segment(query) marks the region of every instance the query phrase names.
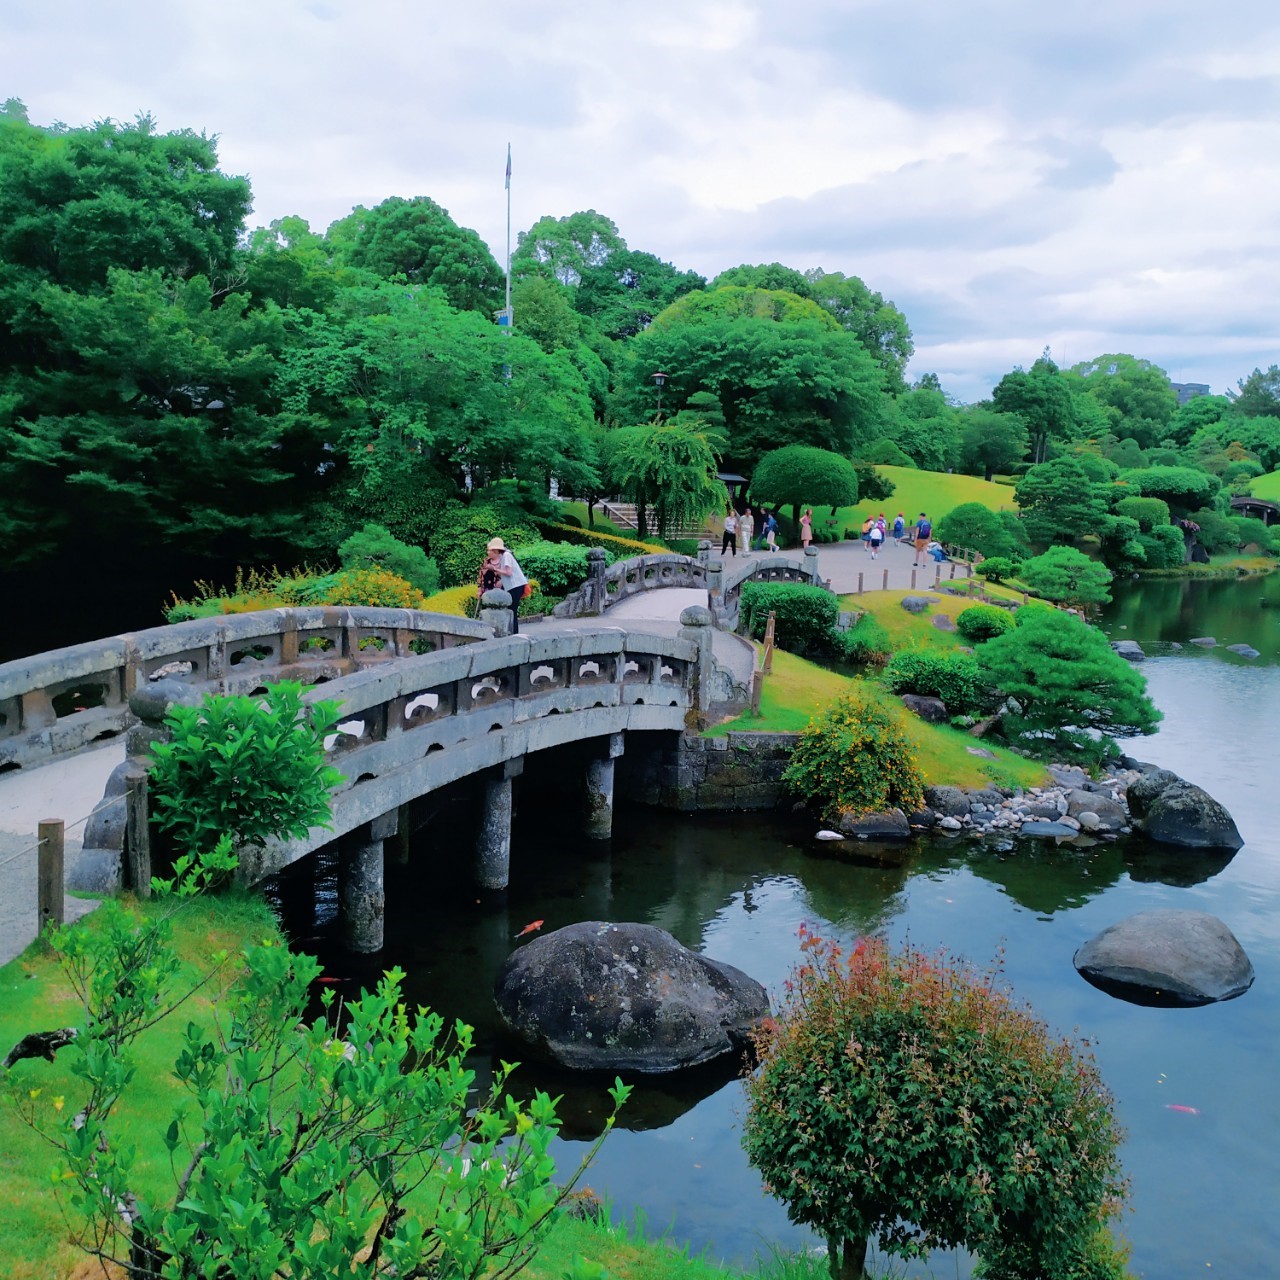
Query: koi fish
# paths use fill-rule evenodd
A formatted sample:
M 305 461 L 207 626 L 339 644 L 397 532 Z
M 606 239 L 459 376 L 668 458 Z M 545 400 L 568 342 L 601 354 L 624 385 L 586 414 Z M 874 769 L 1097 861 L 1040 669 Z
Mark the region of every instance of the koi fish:
M 1195 1107 L 1179 1104 L 1166 1104 L 1166 1109 L 1176 1112 L 1192 1115 L 1201 1115 L 1200 1111 Z
M 337 984 L 350 981 L 346 978 L 327 976 L 321 976 L 315 980 L 322 984 Z
M 528 924 L 514 936 L 516 939 L 537 931 L 541 929 L 546 921 L 539 919 Z

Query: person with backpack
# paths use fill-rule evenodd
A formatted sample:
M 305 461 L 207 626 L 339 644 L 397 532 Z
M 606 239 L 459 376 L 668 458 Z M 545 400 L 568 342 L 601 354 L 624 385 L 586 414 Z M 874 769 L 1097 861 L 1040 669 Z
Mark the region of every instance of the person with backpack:
M 932 527 L 931 522 L 925 512 L 921 512 L 914 533 L 914 567 L 925 567 L 925 555 L 929 546 L 932 533 Z
M 870 552 L 870 534 L 874 524 L 874 518 L 869 515 L 862 526 L 861 536 L 864 543 L 864 552 Z
M 904 514 L 900 511 L 896 516 L 893 525 L 893 536 L 895 540 L 901 540 L 905 531 L 905 523 Z
M 881 520 L 874 523 L 870 531 L 869 539 L 870 555 L 874 561 L 878 556 L 878 552 L 884 541 L 886 531 L 884 522 Z

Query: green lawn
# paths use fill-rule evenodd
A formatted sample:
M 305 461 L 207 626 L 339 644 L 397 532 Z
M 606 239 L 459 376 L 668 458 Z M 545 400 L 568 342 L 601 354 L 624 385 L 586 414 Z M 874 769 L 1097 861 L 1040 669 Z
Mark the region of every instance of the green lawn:
M 882 466 L 875 468 L 894 483 L 895 491 L 889 499 L 861 501 L 853 506 L 838 509 L 835 519 L 840 533 L 846 528 L 859 528 L 868 515 L 876 515 L 883 511 L 891 524 L 895 514 L 901 510 L 910 525 L 923 509 L 935 524 L 954 507 L 969 502 L 979 502 L 995 510 L 1016 510 L 1012 488 L 973 476 L 925 471 L 899 466 Z M 828 509 L 815 510 L 815 523 L 824 523 L 831 518 Z
M 990 743 L 980 743 L 964 731 L 944 726 L 932 726 L 908 714 L 906 730 L 915 743 L 917 755 L 926 784 L 977 787 L 996 783 L 1024 788 L 1044 783 L 1048 777 L 1043 766 Z M 813 715 L 850 687 L 853 679 L 779 650 L 774 654 L 773 673 L 765 678 L 759 718 L 747 712 L 708 731 L 708 736 L 722 736 L 731 731 L 795 732 L 804 728 Z M 940 637 L 943 643 L 958 644 L 954 637 L 933 628 L 926 618 L 911 616 L 895 605 L 905 592 L 874 593 L 878 597 L 896 597 L 894 607 L 877 611 L 878 618 L 895 624 L 895 646 L 911 643 L 913 629 L 921 643 L 934 643 L 932 636 Z M 934 607 L 951 614 L 966 606 L 967 602 L 944 596 L 944 603 Z M 916 624 L 914 629 L 897 627 L 894 611 Z M 971 748 L 984 748 L 995 752 L 994 761 L 972 754 Z M 892 695 L 883 690 L 884 700 L 897 704 Z M 868 681 L 877 691 L 882 688 L 877 682 Z
M 1250 488 L 1252 496 L 1265 501 L 1280 503 L 1280 469 L 1256 478 L 1252 482 Z

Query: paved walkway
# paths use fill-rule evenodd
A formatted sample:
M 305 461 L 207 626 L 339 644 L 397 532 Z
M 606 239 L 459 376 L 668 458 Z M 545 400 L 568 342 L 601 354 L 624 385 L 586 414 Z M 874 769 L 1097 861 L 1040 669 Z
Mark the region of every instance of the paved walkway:
M 833 591 L 840 595 L 857 593 L 859 573 L 862 575 L 864 592 L 886 589 L 884 572 L 888 572 L 887 589 L 926 589 L 935 584 L 939 566 L 927 559 L 926 567 L 917 569 L 915 584 L 911 581 L 915 548 L 909 543 L 886 542 L 874 560 L 861 542 L 844 541 L 818 546 L 819 570 L 822 577 L 830 581 Z M 956 581 L 968 578 L 970 570 L 967 565 L 957 563 L 954 567 Z M 942 581 L 948 581 L 953 567 L 949 561 L 940 565 Z M 755 560 L 768 559 L 769 552 L 751 552 L 749 557 Z M 799 557 L 797 550 L 778 552 L 776 556 Z M 726 557 L 726 563 L 736 563 L 733 557 Z

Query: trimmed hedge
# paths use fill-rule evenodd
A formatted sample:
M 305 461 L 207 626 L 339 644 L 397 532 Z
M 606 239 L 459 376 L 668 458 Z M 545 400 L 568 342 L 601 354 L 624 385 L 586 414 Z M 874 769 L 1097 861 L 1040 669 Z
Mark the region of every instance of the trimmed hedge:
M 512 549 L 526 576 L 539 582 L 544 595 L 562 598 L 582 585 L 589 575 L 588 555 L 591 548 L 564 542 L 539 541 L 519 545 Z M 606 565 L 618 557 L 609 549 L 605 549 Z
M 538 520 L 534 522 L 550 541 L 560 541 L 576 545 L 597 546 L 614 551 L 619 559 L 641 555 L 662 554 L 667 552 L 668 548 L 657 542 L 645 542 L 598 532 L 558 522 Z
M 978 662 L 972 654 L 922 649 L 897 651 L 891 658 L 885 671 L 885 682 L 895 694 L 907 693 L 940 698 L 952 715 L 980 714 L 990 705 L 991 692 L 981 673 Z
M 1015 624 L 1010 611 L 989 604 L 977 604 L 961 611 L 956 620 L 956 627 L 960 635 L 971 644 L 976 644 L 993 638 L 1013 629 Z
M 755 639 L 763 639 L 769 612 L 775 613 L 775 640 L 778 646 L 792 652 L 830 648 L 839 612 L 836 596 L 822 588 L 804 584 L 748 582 L 742 586 L 740 611 L 743 628 Z

